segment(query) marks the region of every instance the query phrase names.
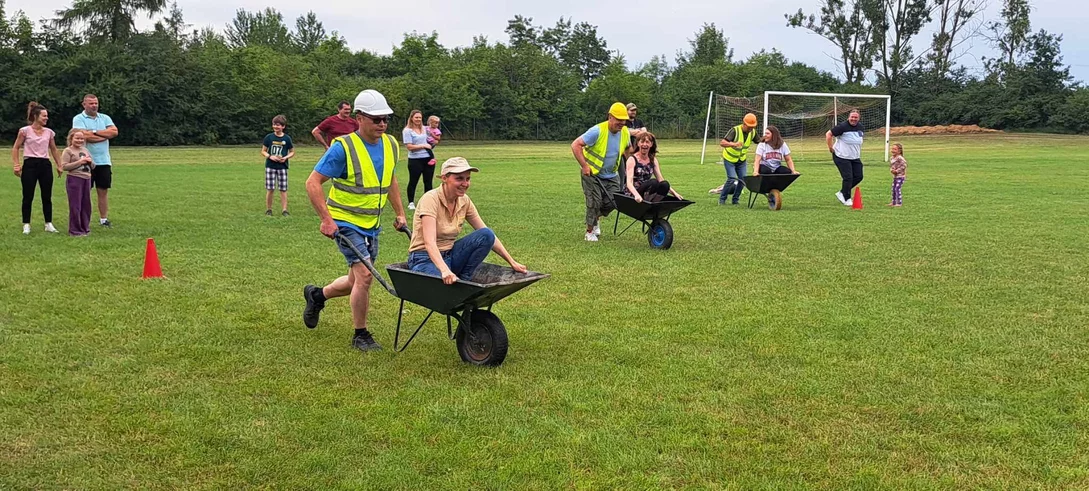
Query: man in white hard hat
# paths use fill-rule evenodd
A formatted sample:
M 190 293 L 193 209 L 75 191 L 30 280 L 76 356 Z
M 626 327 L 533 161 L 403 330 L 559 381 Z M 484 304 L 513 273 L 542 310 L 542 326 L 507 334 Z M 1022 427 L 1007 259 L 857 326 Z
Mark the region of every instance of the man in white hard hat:
M 331 238 L 338 234 L 344 239 L 351 241 L 364 256 L 372 261 L 377 257 L 381 212 L 387 201 L 391 201 L 395 214 L 394 227 L 399 229 L 407 224 L 394 170 L 398 157 L 398 142 L 386 132 L 392 111 L 382 93 L 369 89 L 359 93 L 354 102 L 352 114 L 360 128 L 356 131 L 335 139 L 306 181 L 306 190 L 313 207 L 321 219 L 320 233 Z M 349 295 L 355 332 L 350 345 L 362 351 L 381 350 L 380 346 L 367 329 L 367 316 L 372 275 L 362 262 L 365 258 L 357 255 L 338 241 L 338 245 L 349 266 L 349 274 L 338 278 L 322 288 L 310 284 L 303 288 L 306 306 L 303 312 L 303 322 L 309 328 L 315 328 L 327 299 Z M 329 180 L 334 181 L 327 195 L 323 191 L 322 185 Z

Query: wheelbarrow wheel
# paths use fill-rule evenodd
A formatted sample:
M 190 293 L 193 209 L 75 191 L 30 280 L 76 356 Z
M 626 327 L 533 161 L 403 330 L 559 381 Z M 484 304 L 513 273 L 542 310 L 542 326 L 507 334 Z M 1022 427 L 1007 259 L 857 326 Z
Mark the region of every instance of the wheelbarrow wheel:
M 774 189 L 768 192 L 769 200 L 769 209 L 773 211 L 777 211 L 781 209 L 782 203 L 782 199 L 780 190 Z
M 455 335 L 458 352 L 462 360 L 467 363 L 480 366 L 498 366 L 504 362 L 508 349 L 508 339 L 505 327 L 498 317 L 489 311 L 481 310 L 474 310 L 471 315 L 471 322 L 468 326 L 462 325 Z
M 657 220 L 652 223 L 648 232 L 648 242 L 652 248 L 661 249 L 665 250 L 670 248 L 672 244 L 674 236 L 671 224 L 666 220 Z

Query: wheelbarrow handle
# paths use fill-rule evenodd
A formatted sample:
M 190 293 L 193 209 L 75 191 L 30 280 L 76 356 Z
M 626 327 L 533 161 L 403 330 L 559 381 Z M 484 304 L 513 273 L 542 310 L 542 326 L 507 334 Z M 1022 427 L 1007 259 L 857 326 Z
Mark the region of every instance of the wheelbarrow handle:
M 395 297 L 399 296 L 395 290 L 382 276 L 372 262 L 369 255 L 365 255 L 356 247 L 354 243 L 339 233 L 338 231 L 333 237 L 338 243 L 347 247 L 359 257 L 364 265 L 386 290 Z
M 610 192 L 605 187 L 601 179 L 594 175 L 589 176 L 596 181 L 601 188 L 604 194 L 611 202 L 614 209 L 618 209 L 615 200 Z
M 405 234 L 411 242 L 412 237 L 412 233 L 407 225 L 402 225 L 401 227 L 397 228 L 397 230 Z

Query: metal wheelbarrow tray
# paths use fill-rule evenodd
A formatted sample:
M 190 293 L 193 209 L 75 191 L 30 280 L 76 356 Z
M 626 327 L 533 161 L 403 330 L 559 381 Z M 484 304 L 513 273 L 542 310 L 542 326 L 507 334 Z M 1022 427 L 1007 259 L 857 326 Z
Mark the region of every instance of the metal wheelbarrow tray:
M 625 194 L 613 193 L 611 196 L 618 212 L 614 225 L 614 235 L 621 235 L 637 222 L 642 222 L 642 231 L 647 234 L 650 246 L 657 249 L 669 249 L 673 242 L 674 235 L 672 227 L 668 220 L 673 213 L 694 203 L 693 201 L 677 199 L 671 195 L 667 196 L 658 202 L 638 202 L 632 197 Z M 625 229 L 617 233 L 620 213 L 635 219 Z
M 769 203 L 769 209 L 775 211 L 780 210 L 782 205 L 782 198 L 781 193 L 802 174 L 765 174 L 757 176 L 745 176 L 745 186 L 750 192 L 748 204 L 748 208 L 753 208 L 758 194 L 769 195 L 772 199 Z

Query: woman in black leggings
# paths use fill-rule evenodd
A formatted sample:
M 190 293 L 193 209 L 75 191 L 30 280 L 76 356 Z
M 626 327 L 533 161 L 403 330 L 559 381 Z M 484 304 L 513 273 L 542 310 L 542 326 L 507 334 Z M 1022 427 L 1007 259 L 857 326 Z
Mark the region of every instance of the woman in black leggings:
M 434 161 L 429 151 L 433 147 L 426 142 L 428 134 L 423 125 L 423 118 L 420 110 L 412 110 L 406 121 L 406 125 L 402 133 L 402 139 L 408 151 L 409 184 L 407 185 L 408 207 L 411 211 L 415 209 L 415 199 L 417 182 L 422 178 L 424 186 L 424 192 L 430 191 L 433 187 L 432 183 L 434 172 Z
M 648 131 L 643 131 L 636 139 L 637 152 L 628 158 L 625 167 L 625 194 L 631 196 L 638 202 L 646 201 L 655 202 L 661 201 L 669 195 L 672 195 L 678 199 L 683 199 L 662 176 L 659 163 L 656 157 L 657 151 L 656 137 Z
M 12 150 L 13 171 L 16 176 L 20 177 L 22 186 L 22 211 L 23 233 L 29 235 L 31 214 L 36 186 L 40 189 L 42 206 L 45 224 L 45 231 L 53 233 L 57 232 L 52 223 L 52 205 L 51 196 L 54 178 L 52 173 L 55 167 L 48 159 L 52 156 L 59 176 L 60 153 L 56 146 L 54 132 L 45 126 L 48 121 L 47 109 L 36 102 L 31 102 L 28 107 L 27 126 L 20 129 Z M 18 158 L 22 149 L 22 161 Z

